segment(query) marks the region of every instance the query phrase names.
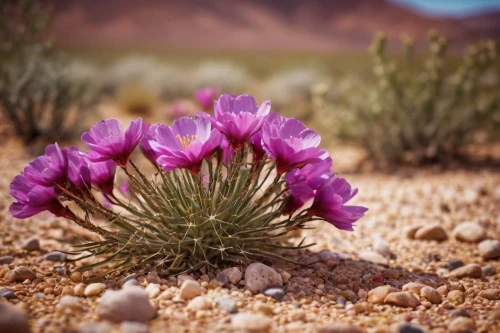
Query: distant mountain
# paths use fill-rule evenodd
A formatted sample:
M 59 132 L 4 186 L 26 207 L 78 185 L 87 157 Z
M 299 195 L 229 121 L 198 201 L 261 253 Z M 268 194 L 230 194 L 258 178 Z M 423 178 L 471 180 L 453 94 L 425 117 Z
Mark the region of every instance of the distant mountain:
M 437 28 L 457 46 L 462 46 L 466 42 L 482 37 L 500 37 L 500 21 L 497 14 L 483 21 L 483 16 L 459 20 L 427 17 L 400 6 L 381 0 L 171 0 L 42 0 L 55 8 L 53 31 L 56 40 L 67 45 L 123 46 L 146 46 L 213 49 L 217 48 L 247 50 L 302 50 L 323 51 L 344 49 L 365 50 L 376 32 L 381 30 L 394 38 L 406 34 L 422 42 L 429 28 Z

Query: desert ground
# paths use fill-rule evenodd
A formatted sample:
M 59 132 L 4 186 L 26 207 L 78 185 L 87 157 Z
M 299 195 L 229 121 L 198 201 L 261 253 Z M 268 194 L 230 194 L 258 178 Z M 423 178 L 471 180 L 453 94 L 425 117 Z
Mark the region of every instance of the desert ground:
M 341 174 L 360 190 L 355 202 L 369 208 L 367 215 L 358 222 L 354 232 L 341 231 L 326 223 L 315 225 L 314 229 L 293 235 L 292 242 L 299 242 L 305 236 L 307 242 L 316 244 L 307 250 L 288 256 L 301 265 L 279 262 L 262 262 L 265 266 L 249 268 L 244 266 L 223 267 L 214 271 L 175 276 L 159 276 L 151 267 L 121 275 L 111 275 L 101 282 L 88 281 L 97 271 L 77 273 L 73 270 L 83 263 L 70 261 L 55 250 L 70 251 L 78 237 L 90 236 L 86 231 L 62 219 L 46 214 L 23 220 L 14 219 L 8 214 L 10 181 L 31 158 L 16 139 L 5 139 L 0 150 L 0 301 L 12 304 L 0 316 L 10 316 L 11 327 L 9 332 L 27 332 L 23 313 L 27 313 L 32 332 L 300 332 L 500 332 L 500 175 L 498 171 L 483 169 L 472 171 L 423 169 L 392 173 L 366 172 L 358 174 Z M 139 294 L 150 301 L 145 307 L 132 294 L 118 305 L 109 300 L 101 301 L 112 290 L 128 291 L 142 289 Z M 282 282 L 284 287 L 265 289 L 277 279 Z M 340 149 L 342 154 L 332 151 L 334 161 L 349 153 Z M 150 304 L 153 312 L 147 313 Z

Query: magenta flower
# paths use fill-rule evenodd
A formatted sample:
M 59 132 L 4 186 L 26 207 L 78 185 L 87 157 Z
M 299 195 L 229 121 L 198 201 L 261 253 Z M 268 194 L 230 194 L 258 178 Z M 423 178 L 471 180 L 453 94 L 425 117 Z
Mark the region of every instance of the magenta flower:
M 279 175 L 296 168 L 301 168 L 308 164 L 318 163 L 327 158 L 329 154 L 323 149 L 317 148 L 321 140 L 319 134 L 313 130 L 308 128 L 302 123 L 296 119 L 277 116 L 265 122 L 262 128 L 262 140 L 264 148 L 269 156 L 276 160 L 277 170 Z
M 11 204 L 9 211 L 12 216 L 18 218 L 27 218 L 47 210 L 57 216 L 64 216 L 70 218 L 73 216 L 69 211 L 64 208 L 57 198 L 57 194 L 53 187 L 46 187 L 33 183 L 26 179 L 25 175 L 21 174 L 16 176 L 10 185 L 10 194 L 18 201 Z
M 28 182 L 34 185 L 39 185 L 47 187 L 55 186 L 56 184 L 64 188 L 65 187 L 68 164 L 67 156 L 59 147 L 57 143 L 46 146 L 45 155 L 38 157 L 27 165 L 24 169 L 24 176 Z
M 215 103 L 214 118 L 208 116 L 214 127 L 224 134 L 231 144 L 234 150 L 239 151 L 243 148 L 244 144 L 250 139 L 250 137 L 259 131 L 266 117 L 270 111 L 271 105 L 270 101 L 263 102 L 260 107 L 257 107 L 255 100 L 251 95 L 244 95 L 236 96 L 228 94 L 223 94 Z
M 161 165 L 165 171 L 168 171 L 180 168 L 188 169 L 193 175 L 197 175 L 201 169 L 204 158 L 211 154 L 221 144 L 222 135 L 217 131 L 212 129 L 210 121 L 205 118 L 199 118 L 195 120 L 188 117 L 185 117 L 175 120 L 171 128 L 164 125 L 159 125 L 154 132 L 153 139 L 149 141 L 152 148 L 157 154 L 157 163 Z
M 171 118 L 176 118 L 186 116 L 192 114 L 192 110 L 182 103 L 176 103 L 171 106 L 171 107 L 167 109 L 167 116 Z
M 90 189 L 91 183 L 91 179 L 90 170 L 87 162 L 85 158 L 86 154 L 85 152 L 81 151 L 75 146 L 70 146 L 72 147 L 63 149 L 63 152 L 66 154 L 68 162 L 67 177 L 71 182 L 72 184 L 81 189 L 84 190 Z
M 148 123 L 143 123 L 143 128 L 144 136 L 141 140 L 139 145 L 142 152 L 150 162 L 156 165 L 157 154 L 151 147 L 149 143 L 149 141 L 153 139 L 154 134 L 158 126 L 157 124 L 153 125 L 152 125 Z
M 331 172 L 332 160 L 329 156 L 322 163 L 309 164 L 301 169 L 295 169 L 287 173 L 285 177 L 290 195 L 285 210 L 286 214 L 292 212 L 302 207 L 308 201 L 314 198 L 315 191 L 323 184 L 334 176 Z
M 105 194 L 110 195 L 114 188 L 114 182 L 116 171 L 116 164 L 113 160 L 109 160 L 102 162 L 90 162 L 90 170 L 91 180 L 92 184 Z
M 360 219 L 368 209 L 361 206 L 349 206 L 345 205 L 350 199 L 356 195 L 358 189 L 352 189 L 350 184 L 344 178 L 333 178 L 325 183 L 316 191 L 313 203 L 309 209 L 308 214 L 312 216 L 318 216 L 342 230 L 353 231 L 353 223 Z
M 195 93 L 195 97 L 197 100 L 202 106 L 204 111 L 209 111 L 210 109 L 213 105 L 214 101 L 219 93 L 219 89 L 215 87 L 206 87 L 204 88 L 196 91 Z
M 118 121 L 114 119 L 109 119 L 101 121 L 96 124 L 87 132 L 82 135 L 82 141 L 92 150 L 87 155 L 88 160 L 95 162 L 100 162 L 108 160 L 113 160 L 118 166 L 126 166 L 130 155 L 141 139 L 143 135 L 142 126 L 142 119 L 138 118 L 130 123 L 129 128 L 125 131 Z
M 222 158 L 222 161 L 224 165 L 229 166 L 233 156 L 233 151 L 231 145 L 228 140 L 224 137 L 223 136 L 221 142 L 220 146 Z

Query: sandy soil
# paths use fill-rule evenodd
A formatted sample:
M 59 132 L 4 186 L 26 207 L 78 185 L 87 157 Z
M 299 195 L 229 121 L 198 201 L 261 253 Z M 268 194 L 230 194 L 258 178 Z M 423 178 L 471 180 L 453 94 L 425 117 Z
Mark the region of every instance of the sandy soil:
M 330 332 L 325 324 L 344 321 L 353 325 L 349 332 L 359 328 L 368 332 L 410 332 L 404 323 L 409 323 L 429 332 L 465 331 L 500 332 L 500 303 L 498 299 L 489 300 L 479 295 L 481 291 L 500 288 L 500 259 L 486 260 L 481 257 L 477 244 L 458 241 L 453 236 L 453 230 L 459 223 L 469 221 L 481 226 L 491 239 L 500 239 L 500 173 L 493 171 L 464 171 L 442 172 L 421 171 L 412 173 L 387 175 L 381 174 L 347 175 L 348 179 L 360 190 L 355 202 L 371 208 L 366 217 L 361 220 L 353 233 L 343 232 L 323 223 L 313 230 L 302 231 L 302 236 L 316 245 L 295 257 L 305 265 L 275 264 L 275 268 L 283 269 L 292 276 L 285 285 L 286 294 L 281 302 L 262 294 L 254 295 L 240 285 L 224 289 L 211 283 L 214 275 L 194 275 L 204 289 L 207 298 L 211 301 L 219 295 L 228 294 L 236 301 L 239 313 L 258 313 L 270 317 L 270 330 L 278 332 Z M 4 143 L 0 152 L 0 256 L 13 256 L 13 262 L 0 267 L 0 289 L 12 291 L 16 296 L 5 300 L 28 313 L 33 332 L 51 332 L 72 331 L 91 332 L 126 331 L 126 328 L 100 320 L 95 311 L 101 296 L 79 297 L 82 309 L 57 309 L 62 294 L 73 295 L 77 283 L 67 276 L 74 264 L 44 260 L 44 255 L 55 250 L 70 250 L 76 235 L 85 235 L 86 232 L 61 219 L 54 218 L 47 214 L 24 220 L 13 219 L 7 212 L 11 201 L 8 192 L 10 182 L 29 159 L 18 142 L 10 140 Z M 152 297 L 151 301 L 157 310 L 156 318 L 147 324 L 152 332 L 178 332 L 237 331 L 229 313 L 222 311 L 214 304 L 203 310 L 187 309 L 188 302 L 175 298 L 179 291 L 175 277 L 163 277 L 159 283 L 162 291 L 170 290 L 174 298 Z M 378 286 L 389 285 L 401 290 L 408 282 L 419 282 L 436 289 L 441 295 L 441 300 L 434 305 L 425 297 L 415 292 L 419 305 L 412 308 L 386 304 L 374 304 L 367 294 Z M 483 278 L 452 278 L 448 268 L 452 260 L 461 260 L 465 264 L 477 263 L 483 270 Z M 411 227 L 434 225 L 441 225 L 447 237 L 446 241 L 411 239 Z M 5 278 L 7 272 L 23 265 L 36 273 L 36 279 L 10 283 Z M 39 240 L 41 250 L 27 251 L 21 245 L 33 237 Z M 453 290 L 460 290 L 465 298 L 456 302 L 448 293 Z M 116 286 L 108 281 L 108 288 L 119 288 L 124 276 L 112 276 Z M 145 288 L 148 284 L 144 276 L 138 276 L 138 280 Z M 98 322 L 107 323 L 100 326 L 93 324 Z M 388 244 L 390 253 L 383 249 Z

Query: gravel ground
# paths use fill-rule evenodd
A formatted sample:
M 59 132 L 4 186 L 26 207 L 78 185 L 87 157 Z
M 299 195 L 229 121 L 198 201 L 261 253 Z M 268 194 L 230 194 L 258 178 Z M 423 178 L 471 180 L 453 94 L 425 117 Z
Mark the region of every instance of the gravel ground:
M 191 277 L 159 277 L 147 270 L 136 276 L 129 276 L 127 285 L 122 287 L 124 276 L 111 276 L 101 285 L 82 283 L 89 275 L 70 274 L 75 266 L 51 251 L 72 249 L 70 245 L 78 236 L 89 236 L 86 231 L 47 214 L 24 220 L 13 219 L 8 214 L 10 182 L 28 160 L 19 143 L 5 140 L 0 153 L 0 294 L 0 332 L 26 332 L 22 314 L 27 312 L 32 332 L 239 332 L 243 331 L 304 332 L 500 332 L 500 244 L 490 240 L 500 240 L 500 174 L 492 171 L 419 172 L 389 175 L 379 174 L 348 175 L 348 179 L 360 190 L 355 202 L 371 208 L 366 217 L 361 220 L 353 233 L 342 232 L 327 224 L 317 225 L 316 229 L 301 232 L 306 241 L 317 244 L 293 258 L 305 264 L 300 266 L 263 262 L 267 266 L 195 275 Z M 5 319 L 6 314 L 21 309 L 19 320 L 13 315 Z M 113 300 L 123 296 L 119 306 L 113 305 Z M 263 293 L 249 291 L 260 288 L 267 291 Z M 145 296 L 148 304 L 140 305 Z M 103 289 L 122 290 L 114 293 Z M 462 222 L 471 222 L 456 229 Z

